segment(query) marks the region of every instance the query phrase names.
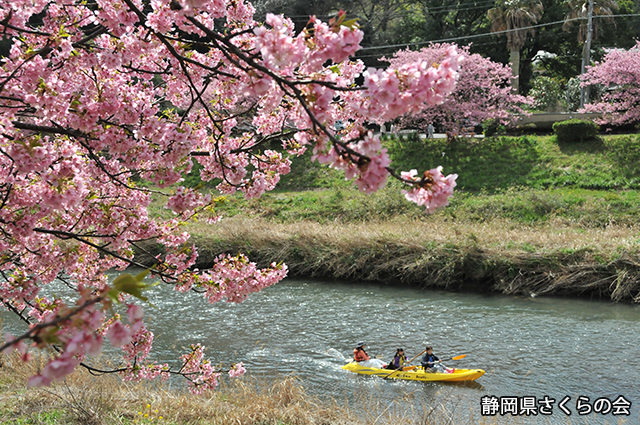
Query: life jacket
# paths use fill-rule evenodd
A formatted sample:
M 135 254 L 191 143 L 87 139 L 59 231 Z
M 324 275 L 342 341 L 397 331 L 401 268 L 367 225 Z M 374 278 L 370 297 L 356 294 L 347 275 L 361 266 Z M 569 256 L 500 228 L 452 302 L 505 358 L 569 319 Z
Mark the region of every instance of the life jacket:
M 393 362 L 391 362 L 395 369 L 399 369 L 400 368 L 405 364 L 407 360 L 406 355 L 402 354 L 404 355 L 396 355 L 392 361 Z
M 435 364 L 432 364 L 440 359 L 437 356 L 433 354 L 430 355 L 426 353 L 421 362 L 422 366 L 426 369 L 427 368 L 433 368 Z M 428 363 L 430 362 L 431 364 Z
M 353 351 L 354 356 L 354 360 L 357 362 L 365 361 L 370 359 L 369 355 L 368 355 L 364 349 L 360 348 L 355 348 Z

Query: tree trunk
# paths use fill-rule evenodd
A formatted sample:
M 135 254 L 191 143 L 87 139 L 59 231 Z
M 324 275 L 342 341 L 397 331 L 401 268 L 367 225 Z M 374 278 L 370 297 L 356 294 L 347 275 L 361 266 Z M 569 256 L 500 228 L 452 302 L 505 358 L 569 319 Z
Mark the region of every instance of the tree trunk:
M 520 53 L 519 49 L 510 49 L 510 60 L 511 64 L 512 76 L 511 80 L 512 92 L 519 95 L 519 79 L 520 57 Z

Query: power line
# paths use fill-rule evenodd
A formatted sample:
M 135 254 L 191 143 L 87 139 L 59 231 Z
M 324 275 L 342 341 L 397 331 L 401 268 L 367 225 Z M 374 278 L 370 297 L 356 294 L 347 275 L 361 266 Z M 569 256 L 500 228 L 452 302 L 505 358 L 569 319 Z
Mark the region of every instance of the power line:
M 434 7 L 430 7 L 423 9 L 428 15 L 445 14 L 456 12 L 461 12 L 484 9 L 488 9 L 494 4 L 493 0 L 485 2 L 471 3 Z M 414 10 L 400 9 L 393 12 L 394 18 L 403 18 L 415 15 Z M 305 21 L 309 19 L 309 15 L 284 15 L 288 18 L 295 22 Z M 320 19 L 329 19 L 335 17 L 335 13 L 334 13 L 323 16 L 319 15 Z M 357 10 L 354 10 L 356 20 L 361 19 L 367 18 L 358 14 Z M 469 7 L 459 7 L 461 6 L 471 6 Z M 346 15 L 349 15 L 348 10 Z
M 381 57 L 387 55 L 389 55 L 389 52 L 385 53 L 378 53 L 366 55 L 356 55 L 357 59 L 371 58 L 376 57 Z M 474 43 L 473 46 L 476 47 L 490 45 L 496 45 L 500 43 L 492 42 L 487 42 L 485 43 Z
M 360 51 L 373 50 L 387 48 L 394 48 L 416 46 L 434 43 L 438 43 L 470 39 L 486 37 L 505 34 L 513 32 L 537 28 L 555 25 L 573 21 L 586 20 L 586 17 L 577 17 L 579 18 L 574 18 L 529 26 L 516 29 L 506 30 L 493 32 L 456 37 L 436 40 L 432 40 L 420 42 L 406 43 L 391 45 L 365 47 L 359 50 Z M 640 16 L 640 14 L 625 14 L 619 15 L 596 16 L 600 18 L 623 17 L 635 17 Z
M 492 0 L 484 2 L 480 2 L 462 3 L 456 6 L 454 5 L 430 7 L 424 9 L 430 12 L 446 13 L 451 12 L 473 10 L 485 7 L 489 5 L 493 5 L 495 1 Z M 311 15 L 286 15 L 286 17 L 293 19 L 293 18 L 308 19 Z M 411 15 L 414 13 L 409 10 L 402 10 L 401 14 L 407 15 Z M 334 13 L 324 16 L 319 15 L 319 17 L 329 18 L 333 18 L 337 14 Z M 474 6 L 472 7 L 458 7 L 460 6 Z
M 415 46 L 427 44 L 453 41 L 485 37 L 504 34 L 513 32 L 542 27 L 549 26 L 566 22 L 565 20 L 548 23 L 514 29 L 471 35 L 436 40 L 432 40 L 421 42 L 406 43 L 391 45 L 368 47 L 363 48 L 359 51 L 372 50 L 383 48 L 391 48 Z M 574 18 L 567 21 L 581 20 L 586 18 Z

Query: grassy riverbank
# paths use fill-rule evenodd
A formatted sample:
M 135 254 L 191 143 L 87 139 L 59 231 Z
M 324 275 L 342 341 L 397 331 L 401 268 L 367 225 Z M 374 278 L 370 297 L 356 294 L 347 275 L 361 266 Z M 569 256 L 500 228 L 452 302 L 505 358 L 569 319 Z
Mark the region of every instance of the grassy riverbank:
M 36 360 L 26 365 L 15 356 L 0 355 L 2 370 L 0 377 L 0 424 L 81 424 L 85 425 L 138 424 L 239 424 L 261 424 L 302 425 L 322 423 L 331 424 L 355 423 L 349 410 L 329 403 L 322 403 L 306 394 L 299 382 L 292 378 L 283 378 L 267 383 L 246 378 L 224 381 L 221 389 L 209 392 L 201 396 L 194 396 L 179 388 L 166 384 L 152 382 L 134 383 L 121 381 L 119 377 L 113 375 L 94 377 L 82 369 L 78 370 L 61 382 L 57 382 L 46 388 L 26 388 L 25 383 L 28 377 L 35 373 L 40 362 Z
M 406 284 L 449 289 L 532 295 L 551 294 L 588 296 L 627 302 L 640 302 L 640 136 L 609 136 L 596 140 L 568 145 L 558 144 L 552 135 L 459 140 L 448 144 L 445 140 L 385 140 L 398 169 L 427 168 L 442 164 L 446 173 L 458 173 L 458 187 L 449 207 L 432 215 L 405 200 L 396 181 L 372 196 L 359 194 L 338 172 L 304 160 L 296 162 L 292 173 L 284 178 L 278 190 L 255 200 L 246 200 L 238 196 L 230 197 L 217 208 L 227 219 L 214 226 L 192 225 L 190 229 L 199 246 L 201 267 L 207 266 L 219 252 L 245 252 L 261 264 L 277 261 L 287 262 L 293 275 Z
M 160 382 L 131 383 L 122 381 L 115 375 L 93 376 L 81 368 L 64 379 L 45 388 L 26 388 L 25 383 L 43 364 L 38 358 L 26 364 L 15 355 L 0 354 L 0 425 L 130 425 L 147 424 L 170 425 L 435 425 L 449 424 L 466 425 L 529 424 L 531 418 L 526 416 L 481 416 L 478 406 L 462 407 L 460 399 L 448 390 L 444 383 L 437 397 L 424 400 L 421 390 L 415 392 L 399 391 L 397 400 L 382 402 L 374 397 L 357 399 L 353 401 L 320 399 L 306 393 L 301 382 L 293 376 L 273 377 L 267 382 L 247 376 L 233 380 L 223 379 L 219 388 L 200 395 L 191 395 L 182 387 Z M 564 418 L 563 424 L 592 424 L 594 416 Z M 613 417 L 611 424 L 624 424 L 626 420 Z M 378 377 L 362 377 L 374 381 Z
M 457 403 L 453 400 L 426 405 L 417 404 L 411 409 L 396 409 L 396 402 L 390 404 L 372 400 L 359 400 L 355 406 L 339 400 L 320 400 L 305 393 L 302 385 L 295 377 L 281 377 L 265 382 L 247 376 L 229 381 L 225 379 L 219 388 L 199 396 L 190 395 L 183 389 L 160 383 L 137 383 L 123 382 L 114 375 L 95 377 L 83 370 L 78 370 L 61 382 L 57 382 L 46 388 L 25 388 L 25 381 L 35 373 L 40 362 L 36 360 L 26 364 L 16 357 L 0 354 L 0 425 L 55 425 L 59 424 L 104 425 L 160 424 L 169 425 L 343 425 L 351 424 L 366 425 L 404 424 L 411 425 L 433 425 L 446 423 L 467 424 L 494 424 L 495 418 L 476 418 L 477 414 L 452 408 Z M 410 396 L 399 394 L 398 402 L 411 402 Z

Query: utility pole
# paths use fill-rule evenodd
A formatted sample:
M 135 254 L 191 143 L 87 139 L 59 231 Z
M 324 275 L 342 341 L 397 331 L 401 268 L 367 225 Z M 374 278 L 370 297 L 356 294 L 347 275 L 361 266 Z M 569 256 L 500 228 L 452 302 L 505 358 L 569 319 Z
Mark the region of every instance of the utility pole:
M 594 0 L 589 0 L 588 15 L 587 32 L 586 39 L 583 50 L 583 56 L 581 70 L 582 76 L 586 70 L 586 66 L 590 65 L 590 54 L 591 44 L 593 29 L 593 18 Z M 585 104 L 589 102 L 589 88 L 581 86 L 580 97 L 580 108 L 584 107 Z

